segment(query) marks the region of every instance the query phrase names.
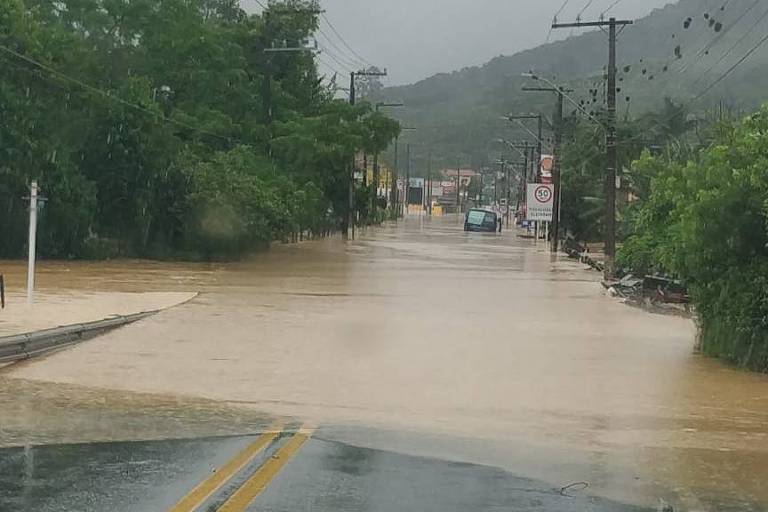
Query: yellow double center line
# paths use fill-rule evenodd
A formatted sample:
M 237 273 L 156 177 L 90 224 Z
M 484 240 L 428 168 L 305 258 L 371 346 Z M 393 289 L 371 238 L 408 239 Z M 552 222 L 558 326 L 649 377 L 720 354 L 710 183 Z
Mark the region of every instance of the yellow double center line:
M 263 434 L 241 452 L 223 466 L 210 477 L 197 486 L 168 511 L 170 512 L 193 512 L 220 489 L 235 475 L 244 469 L 258 455 L 278 437 L 280 427 L 277 427 Z M 288 461 L 306 441 L 312 433 L 308 430 L 301 430 L 295 434 L 242 485 L 222 506 L 218 508 L 216 512 L 242 512 L 266 487 Z

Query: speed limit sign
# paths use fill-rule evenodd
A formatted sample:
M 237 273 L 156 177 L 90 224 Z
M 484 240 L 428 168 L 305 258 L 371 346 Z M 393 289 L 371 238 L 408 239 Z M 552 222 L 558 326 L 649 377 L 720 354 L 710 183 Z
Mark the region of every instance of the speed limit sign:
M 529 184 L 527 190 L 527 220 L 532 221 L 536 221 L 551 222 L 553 218 L 554 194 L 554 189 L 553 185 L 543 184 Z

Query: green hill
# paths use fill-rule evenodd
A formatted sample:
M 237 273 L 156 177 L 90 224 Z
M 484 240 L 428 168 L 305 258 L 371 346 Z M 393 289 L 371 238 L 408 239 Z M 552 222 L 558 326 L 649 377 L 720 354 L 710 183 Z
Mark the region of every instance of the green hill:
M 480 166 L 498 156 L 501 148 L 491 140 L 498 138 L 526 139 L 526 133 L 500 117 L 508 113 L 543 112 L 550 117 L 554 102 L 553 94 L 521 92 L 521 87 L 531 81 L 520 75 L 531 70 L 576 90 L 570 96 L 588 110 L 601 108 L 604 102 L 604 67 L 607 62 L 607 36 L 597 30 L 568 37 L 564 40 L 494 59 L 484 65 L 436 75 L 415 84 L 384 89 L 381 94 L 387 101 L 404 101 L 406 108 L 391 111 L 406 125 L 418 129 L 403 136 L 413 143 L 415 173 L 423 173 L 426 167 L 427 147 L 435 154 L 435 167 L 455 166 L 458 158 L 465 165 Z M 682 0 L 651 13 L 622 30 L 618 43 L 619 97 L 619 118 L 634 117 L 657 107 L 665 96 L 690 103 L 692 111 L 703 111 L 719 103 L 734 109 L 752 110 L 768 98 L 768 43 L 762 46 L 702 98 L 690 102 L 756 45 L 768 31 L 768 6 L 762 0 Z M 566 112 L 576 110 L 569 102 Z

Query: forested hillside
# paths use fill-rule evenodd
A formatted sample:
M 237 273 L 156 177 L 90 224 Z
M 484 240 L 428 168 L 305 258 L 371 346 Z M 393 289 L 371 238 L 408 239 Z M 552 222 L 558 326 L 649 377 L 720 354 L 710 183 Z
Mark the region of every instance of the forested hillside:
M 388 100 L 403 101 L 408 106 L 395 112 L 404 124 L 418 128 L 407 135 L 409 139 L 441 156 L 444 164 L 452 166 L 458 156 L 467 164 L 482 165 L 497 148 L 490 141 L 503 135 L 508 138 L 524 138 L 526 133 L 499 118 L 505 113 L 551 112 L 554 101 L 550 94 L 520 92 L 521 87 L 528 82 L 521 74 L 533 70 L 543 76 L 574 89 L 571 96 L 588 110 L 601 110 L 604 102 L 604 67 L 607 62 L 607 36 L 597 30 L 573 35 L 562 41 L 544 45 L 509 56 L 500 56 L 481 66 L 438 75 L 409 86 L 388 88 L 383 93 Z M 621 32 L 618 43 L 619 113 L 621 118 L 634 118 L 662 106 L 665 95 L 686 103 L 706 90 L 768 33 L 768 5 L 760 1 L 682 0 L 652 13 Z M 701 112 L 720 102 L 733 109 L 752 110 L 768 98 L 768 75 L 761 72 L 768 63 L 768 45 L 756 51 L 729 75 L 689 107 L 692 112 Z M 426 161 L 416 152 L 416 167 L 422 170 Z M 574 106 L 568 103 L 565 111 L 575 111 Z

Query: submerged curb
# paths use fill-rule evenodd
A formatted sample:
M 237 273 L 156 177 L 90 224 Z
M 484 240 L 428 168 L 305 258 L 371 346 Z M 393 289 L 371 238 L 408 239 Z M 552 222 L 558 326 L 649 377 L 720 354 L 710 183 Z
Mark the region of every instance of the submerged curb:
M 115 317 L 97 321 L 53 328 L 29 333 L 0 337 L 0 364 L 19 361 L 27 359 L 92 338 L 112 329 L 138 321 L 158 313 L 160 309 L 128 315 Z
M 125 315 L 118 315 L 97 321 L 75 324 L 36 331 L 28 333 L 0 337 L 0 365 L 30 359 L 95 337 L 106 332 L 138 321 L 154 315 L 160 312 L 185 303 L 199 295 L 195 294 L 194 296 L 185 301 L 170 307 Z

